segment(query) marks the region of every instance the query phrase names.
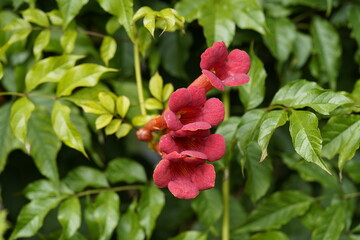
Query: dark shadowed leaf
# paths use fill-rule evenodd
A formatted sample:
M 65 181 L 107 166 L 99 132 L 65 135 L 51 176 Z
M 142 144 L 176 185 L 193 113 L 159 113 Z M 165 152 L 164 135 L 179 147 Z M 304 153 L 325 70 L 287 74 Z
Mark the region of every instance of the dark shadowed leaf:
M 88 3 L 88 0 L 56 0 L 63 19 L 63 27 L 64 29 L 67 28 L 68 24 L 78 15 L 82 7 Z
M 146 182 L 147 177 L 144 169 L 142 165 L 135 161 L 131 159 L 125 158 L 116 158 L 111 161 L 105 171 L 105 173 L 107 177 L 111 183 L 124 182 L 128 183 L 141 182 Z
M 288 240 L 289 238 L 283 232 L 277 231 L 269 231 L 269 232 L 254 234 L 256 235 L 251 236 L 249 240 L 271 240 L 269 239 L 278 240 Z
M 127 211 L 121 218 L 119 222 L 119 224 L 116 230 L 117 232 L 117 240 L 141 240 L 145 239 L 145 235 L 144 231 L 141 226 L 140 223 L 139 215 L 137 214 L 135 210 L 137 202 L 133 201 L 133 202 L 129 207 Z

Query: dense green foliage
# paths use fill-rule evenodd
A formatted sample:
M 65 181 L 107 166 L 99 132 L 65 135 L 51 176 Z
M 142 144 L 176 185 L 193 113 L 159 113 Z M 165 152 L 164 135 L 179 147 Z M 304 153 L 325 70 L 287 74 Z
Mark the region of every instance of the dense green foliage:
M 162 0 L 0 0 L 0 7 L 0 209 L 0 239 L 98 239 L 139 240 L 143 239 L 202 240 L 208 239 L 241 240 L 295 239 L 360 240 L 360 154 L 358 150 L 360 141 L 360 0 L 193 0 L 168 1 Z M 239 87 L 227 88 L 224 93 L 214 89 L 207 94 L 223 99 L 227 113 L 226 120 L 215 130 L 226 138 L 226 156 L 214 163 L 217 173 L 216 187 L 202 192 L 193 200 L 177 199 L 165 189 L 160 189 L 152 182 L 152 171 L 161 157 L 151 150 L 152 146 L 136 139 L 134 131 L 162 111 L 174 89 L 187 86 L 200 75 L 200 53 L 217 41 L 224 41 L 230 50 L 237 48 L 247 51 L 251 57 L 250 82 Z

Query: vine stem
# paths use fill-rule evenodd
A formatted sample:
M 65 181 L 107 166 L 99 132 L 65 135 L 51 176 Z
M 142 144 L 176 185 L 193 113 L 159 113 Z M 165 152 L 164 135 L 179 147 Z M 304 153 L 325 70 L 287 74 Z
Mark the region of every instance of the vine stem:
M 144 103 L 143 87 L 142 82 L 141 72 L 140 65 L 140 59 L 138 46 L 136 42 L 135 42 L 133 46 L 134 53 L 134 60 L 135 74 L 137 86 L 138 97 L 139 101 L 140 109 L 142 115 L 146 115 L 146 111 Z
M 222 189 L 223 205 L 223 209 L 222 230 L 222 240 L 229 240 L 230 238 L 230 203 L 229 199 L 230 193 L 230 179 L 229 177 L 230 173 L 229 166 L 229 162 L 226 162 L 225 165 L 223 181 Z M 230 115 L 230 98 L 229 91 L 225 91 L 222 97 L 224 105 L 225 111 L 225 113 L 224 120 L 228 119 Z M 226 160 L 228 159 L 223 159 Z
M 81 192 L 78 193 L 73 196 L 79 197 L 96 194 L 106 191 L 112 191 L 117 192 L 131 190 L 136 190 L 144 186 L 142 185 L 128 185 L 124 186 L 120 186 L 111 188 L 109 188 L 93 189 Z

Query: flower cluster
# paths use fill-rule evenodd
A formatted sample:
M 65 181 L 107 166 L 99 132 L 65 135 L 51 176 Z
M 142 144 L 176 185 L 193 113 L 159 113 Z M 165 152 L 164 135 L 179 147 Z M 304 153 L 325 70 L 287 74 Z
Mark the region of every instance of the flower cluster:
M 137 133 L 138 139 L 146 141 L 152 141 L 152 132 L 157 131 L 161 131 L 165 134 L 160 138 L 157 149 L 162 156 L 162 159 L 156 167 L 153 176 L 155 184 L 162 188 L 167 187 L 174 196 L 179 198 L 186 199 L 195 198 L 201 190 L 205 190 L 214 187 L 216 174 L 213 165 L 206 162 L 212 162 L 220 159 L 225 153 L 225 139 L 219 134 L 211 134 L 210 129 L 223 121 L 224 117 L 224 107 L 221 101 L 216 98 L 206 99 L 206 92 L 213 88 L 224 90 L 224 86 L 233 86 L 247 83 L 249 80 L 247 73 L 250 67 L 250 59 L 246 52 L 237 49 L 232 51 L 228 54 L 226 46 L 223 42 L 217 42 L 202 54 L 200 66 L 202 70 L 202 75 L 198 78 L 187 88 L 182 88 L 175 91 L 170 97 L 168 107 L 162 115 L 150 121 L 141 129 Z

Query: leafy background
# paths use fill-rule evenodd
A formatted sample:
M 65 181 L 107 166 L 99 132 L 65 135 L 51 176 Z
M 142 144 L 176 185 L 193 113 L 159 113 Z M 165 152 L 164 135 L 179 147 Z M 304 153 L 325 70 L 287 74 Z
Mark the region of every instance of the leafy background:
M 145 1 L 119 0 L 1 0 L 0 5 L 0 133 L 0 183 L 1 187 L 0 238 L 9 239 L 201 239 L 327 239 L 360 240 L 360 214 L 358 205 L 360 193 L 360 156 L 357 150 L 360 143 L 360 83 L 359 78 L 360 50 L 360 0 L 217 0 Z M 185 87 L 200 74 L 199 62 L 201 53 L 216 41 L 224 41 L 230 49 L 238 48 L 247 51 L 251 57 L 250 83 L 221 92 L 215 91 L 208 93 L 224 100 L 229 115 L 216 131 L 224 135 L 227 142 L 227 154 L 215 165 L 217 172 L 216 188 L 202 192 L 195 200 L 177 200 L 167 190 L 157 189 L 150 177 L 159 157 L 135 137 L 134 125 L 140 125 L 163 109 L 173 88 Z M 145 107 L 138 103 L 139 72 L 143 78 Z

